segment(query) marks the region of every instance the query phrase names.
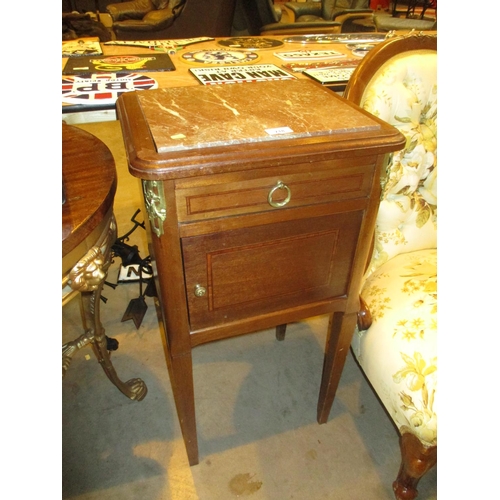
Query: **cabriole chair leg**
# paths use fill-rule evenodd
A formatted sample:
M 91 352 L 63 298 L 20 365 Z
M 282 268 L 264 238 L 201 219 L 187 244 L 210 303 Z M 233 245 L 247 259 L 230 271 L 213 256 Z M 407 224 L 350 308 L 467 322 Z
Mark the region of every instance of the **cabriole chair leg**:
M 437 446 L 425 446 L 412 432 L 403 432 L 400 439 L 400 446 L 402 459 L 400 469 L 396 480 L 393 484 L 393 489 L 397 500 L 412 500 L 416 498 L 418 494 L 417 487 L 418 483 L 425 473 L 433 467 L 437 462 Z

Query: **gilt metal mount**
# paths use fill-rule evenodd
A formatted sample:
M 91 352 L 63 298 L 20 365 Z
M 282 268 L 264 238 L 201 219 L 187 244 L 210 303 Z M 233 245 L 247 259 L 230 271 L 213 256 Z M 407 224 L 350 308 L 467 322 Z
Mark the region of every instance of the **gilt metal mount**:
M 146 208 L 153 232 L 159 237 L 163 234 L 163 224 L 166 219 L 167 213 L 162 181 L 156 180 L 143 180 L 142 182 L 145 204 Z

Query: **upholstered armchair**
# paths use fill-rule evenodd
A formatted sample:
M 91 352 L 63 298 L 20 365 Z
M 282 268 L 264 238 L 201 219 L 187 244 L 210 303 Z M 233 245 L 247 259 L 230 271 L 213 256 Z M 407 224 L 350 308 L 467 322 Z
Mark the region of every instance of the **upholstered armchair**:
M 111 15 L 113 22 L 113 29 L 117 35 L 126 32 L 142 32 L 149 33 L 159 31 L 169 27 L 174 21 L 183 8 L 184 0 L 134 0 L 126 2 L 107 5 L 107 12 Z
M 176 38 L 188 38 L 204 36 L 230 36 L 235 4 L 236 0 L 132 0 L 127 2 L 108 5 L 107 11 L 111 16 L 113 21 L 112 28 L 117 40 L 142 40 Z
M 437 391 L 437 82 L 437 38 L 429 36 L 416 35 L 390 39 L 368 53 L 353 74 L 344 94 L 346 98 L 399 129 L 407 139 L 405 149 L 393 154 L 389 161 L 375 230 L 372 256 L 367 268 L 361 292 L 361 309 L 357 328 L 351 344 L 353 354 L 399 431 L 402 459 L 400 472 L 393 486 L 397 499 L 412 499 L 416 497 L 418 480 L 436 463 L 438 398 Z
M 321 0 L 321 2 L 305 1 L 307 2 L 285 2 L 284 8 L 288 17 L 291 22 L 306 23 L 313 23 L 329 21 L 339 22 L 341 25 L 341 33 L 357 31 L 356 27 L 351 23 L 355 20 L 373 17 L 373 10 L 369 8 L 369 0 Z

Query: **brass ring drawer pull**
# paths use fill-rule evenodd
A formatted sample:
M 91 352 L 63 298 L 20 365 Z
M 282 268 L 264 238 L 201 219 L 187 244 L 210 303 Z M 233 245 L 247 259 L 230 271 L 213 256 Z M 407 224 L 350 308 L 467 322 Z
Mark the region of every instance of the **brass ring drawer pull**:
M 288 186 L 281 181 L 278 181 L 276 185 L 270 191 L 268 195 L 268 201 L 271 206 L 275 208 L 283 207 L 284 206 L 288 204 L 291 198 L 291 192 Z M 276 191 L 280 189 L 282 189 L 286 190 L 287 194 L 286 198 L 284 200 L 277 202 L 273 201 L 273 196 L 275 192 Z

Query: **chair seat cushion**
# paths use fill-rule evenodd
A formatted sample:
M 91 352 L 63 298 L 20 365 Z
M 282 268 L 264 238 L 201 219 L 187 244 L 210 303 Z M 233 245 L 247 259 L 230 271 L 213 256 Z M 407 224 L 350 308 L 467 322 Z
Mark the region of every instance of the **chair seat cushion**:
M 175 17 L 171 9 L 169 8 L 165 8 L 163 9 L 150 12 L 144 16 L 143 21 L 144 23 L 148 24 L 157 29 L 162 29 L 167 27 L 173 24 Z
M 437 21 L 433 20 L 410 19 L 393 17 L 384 15 L 374 16 L 374 22 L 378 31 L 403 30 L 411 30 L 413 29 L 421 31 L 433 31 L 437 29 Z
M 315 22 L 323 22 L 325 21 L 322 17 L 313 15 L 305 15 L 298 17 L 296 20 L 296 22 L 302 22 L 306 23 Z
M 130 19 L 141 19 L 149 12 L 155 8 L 151 0 L 135 0 L 121 3 L 111 4 L 106 7 L 106 11 L 110 14 L 114 22 L 127 20 Z
M 175 19 L 175 17 L 170 9 L 166 8 L 161 10 L 152 11 L 145 15 L 142 20 L 125 20 L 120 22 L 114 23 L 114 28 L 123 31 L 155 31 L 166 28 L 172 25 Z
M 352 344 L 353 353 L 398 428 L 407 427 L 423 442 L 433 445 L 437 440 L 437 249 L 426 249 L 398 255 L 379 267 L 365 282 L 361 295 L 370 310 L 373 322 L 369 330 L 356 332 Z

